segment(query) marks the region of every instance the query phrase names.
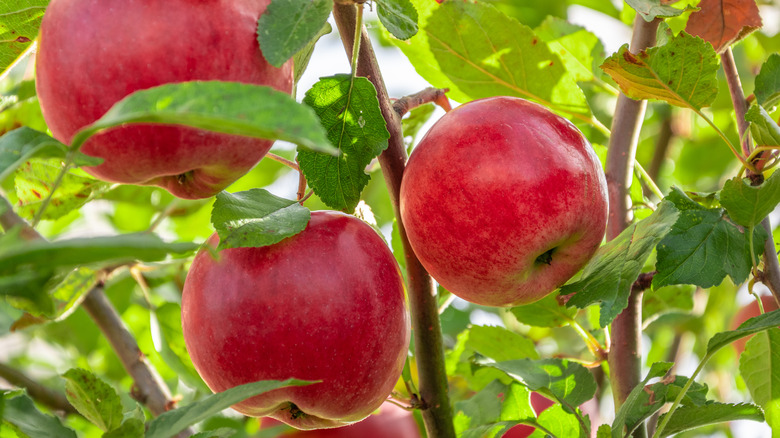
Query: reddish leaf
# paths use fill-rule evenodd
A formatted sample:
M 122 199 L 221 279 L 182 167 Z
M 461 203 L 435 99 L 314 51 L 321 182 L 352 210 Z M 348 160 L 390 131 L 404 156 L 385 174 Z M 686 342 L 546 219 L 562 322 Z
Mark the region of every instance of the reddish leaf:
M 691 14 L 686 30 L 690 34 L 698 36 L 711 43 L 719 54 L 731 45 L 762 26 L 762 22 L 755 0 L 702 0 L 699 6 L 700 10 Z

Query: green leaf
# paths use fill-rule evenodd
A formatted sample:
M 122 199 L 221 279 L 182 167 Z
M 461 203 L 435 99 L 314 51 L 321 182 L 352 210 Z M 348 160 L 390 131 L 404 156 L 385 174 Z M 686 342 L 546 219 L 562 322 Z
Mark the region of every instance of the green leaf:
M 36 158 L 30 160 L 17 170 L 14 181 L 17 195 L 19 200 L 15 207 L 18 214 L 24 218 L 33 219 L 41 207 L 43 202 L 50 194 L 55 182 L 62 170 L 64 163 L 59 159 L 44 159 Z M 110 188 L 110 184 L 85 175 L 78 175 L 70 169 L 65 174 L 54 192 L 46 209 L 41 217 L 50 220 L 57 219 L 81 207 Z
M 577 313 L 577 309 L 563 306 L 558 301 L 558 296 L 555 294 L 550 294 L 544 298 L 533 303 L 512 308 L 511 311 L 520 323 L 538 327 L 561 327 L 569 324 Z
M 548 16 L 542 24 L 533 31 L 546 42 L 553 53 L 559 54 L 566 69 L 576 81 L 593 81 L 595 69 L 604 57 L 604 47 L 598 37 L 581 26 L 570 23 L 558 17 Z
M 628 304 L 628 297 L 633 283 L 637 278 L 654 248 L 668 232 L 679 216 L 678 210 L 671 202 L 662 201 L 655 212 L 648 217 L 630 226 L 616 238 L 599 248 L 595 255 L 584 269 L 583 278 L 576 282 L 561 287 L 561 295 L 574 294 L 567 302 L 567 306 L 574 306 L 584 308 L 596 302 L 601 302 L 599 324 L 603 327 L 609 324 Z
M 758 105 L 751 106 L 746 114 L 745 119 L 750 122 L 750 131 L 753 139 L 757 146 L 780 146 L 780 128 L 777 123 L 773 120 L 762 106 Z
M 56 300 L 56 310 L 54 314 L 50 315 L 51 319 L 58 321 L 62 321 L 73 313 L 98 281 L 98 273 L 94 270 L 83 266 L 77 268 L 69 273 L 52 291 L 50 295 Z
M 612 430 L 610 425 L 606 424 L 603 424 L 599 426 L 597 430 L 597 434 L 596 438 L 611 438 L 612 436 Z
M 132 418 L 125 421 L 117 428 L 107 432 L 102 435 L 102 438 L 144 438 L 145 426 L 144 422 L 134 418 Z
M 766 421 L 774 431 L 780 430 L 780 369 L 777 365 L 780 360 L 780 329 L 773 327 L 756 335 L 748 341 L 743 352 L 740 357 L 739 369 L 754 402 L 763 407 Z
M 682 32 L 666 45 L 652 48 L 634 55 L 628 49 L 628 44 L 624 45 L 600 66 L 617 82 L 624 94 L 633 99 L 659 99 L 673 105 L 699 110 L 712 104 L 717 94 L 717 82 L 718 58 L 712 46 L 700 38 Z
M 380 21 L 392 35 L 401 40 L 407 40 L 413 36 L 418 32 L 418 16 L 417 11 L 410 0 L 377 0 L 377 13 Z
M 694 303 L 693 296 L 696 288 L 689 285 L 676 285 L 659 288 L 655 290 L 647 291 L 643 294 L 642 315 L 642 320 L 646 322 L 650 319 L 671 312 L 689 312 L 693 310 Z
M 707 348 L 707 354 L 710 354 L 736 340 L 768 329 L 780 326 L 780 310 L 775 310 L 752 318 L 746 321 L 735 330 L 717 333 L 708 341 Z
M 220 238 L 219 249 L 246 247 L 258 247 L 271 245 L 300 232 L 306 227 L 311 216 L 310 210 L 302 206 L 298 202 L 285 199 L 276 196 L 263 189 L 253 189 L 236 193 L 221 192 L 217 194 L 211 216 L 211 220 Z
M 48 0 L 18 0 L 20 1 L 4 2 L 0 3 L 0 14 L 3 18 L 0 28 L 0 73 L 5 72 L 30 46 L 37 36 L 44 12 L 49 2 Z
M 468 348 L 472 349 L 484 356 L 498 362 L 502 361 L 527 358 L 537 359 L 538 355 L 533 341 L 521 335 L 502 327 L 490 326 L 472 326 L 469 330 L 468 340 L 466 344 Z
M 404 138 L 411 137 L 411 141 L 406 144 L 409 146 L 417 143 L 416 138 L 422 127 L 429 121 L 435 110 L 435 105 L 432 103 L 427 103 L 414 108 L 408 112 L 406 117 L 402 118 L 401 122 Z
M 337 153 L 328 141 L 324 131 L 310 108 L 298 103 L 287 94 L 268 87 L 232 82 L 208 81 L 187 82 L 167 84 L 134 92 L 118 102 L 97 121 L 83 128 L 74 135 L 71 147 L 80 147 L 89 137 L 102 131 L 120 125 L 134 123 L 147 123 L 184 125 L 216 132 L 260 138 L 289 141 L 305 148 L 333 155 Z
M 289 386 L 301 386 L 315 383 L 294 379 L 290 379 L 283 381 L 261 381 L 242 385 L 214 394 L 185 406 L 166 412 L 149 422 L 147 431 L 146 438 L 168 438 L 178 433 L 187 427 L 205 419 L 231 406 L 248 398 L 276 389 Z
M 327 20 L 333 6 L 333 2 L 328 0 L 272 0 L 268 5 L 266 11 L 259 17 L 257 35 L 260 48 L 266 60 L 276 67 L 280 67 L 290 58 L 302 49 L 311 41 L 315 39 Z
M 760 408 L 751 404 L 735 404 L 717 403 L 713 402 L 702 406 L 680 406 L 674 411 L 672 416 L 660 437 L 667 437 L 688 430 L 713 424 L 739 420 L 764 421 L 764 415 Z M 663 418 L 669 414 L 665 413 L 659 418 L 659 422 L 663 421 Z
M 114 389 L 91 372 L 80 368 L 73 368 L 64 373 L 66 395 L 71 404 L 85 417 L 104 431 L 110 431 L 120 426 L 123 420 L 122 403 L 118 395 Z
M 484 363 L 484 365 L 502 370 L 511 376 L 518 376 L 520 381 L 534 391 L 546 389 L 571 412 L 578 406 L 594 396 L 596 389 L 596 382 L 589 370 L 578 363 L 563 359 L 550 359 L 531 360 L 527 359 L 506 361 L 493 363 Z
M 368 79 L 360 77 L 353 78 L 349 75 L 342 74 L 320 79 L 306 94 L 303 101 L 314 109 L 328 133 L 328 137 L 332 143 L 337 146 L 341 153 L 338 157 L 299 149 L 298 159 L 300 167 L 312 189 L 329 207 L 351 213 L 357 205 L 362 190 L 368 182 L 369 177 L 365 172 L 366 166 L 386 148 L 389 136 L 384 119 L 379 108 L 376 90 Z
M 462 438 L 500 437 L 507 430 L 520 422 L 535 422 L 535 414 L 530 403 L 530 391 L 525 387 L 517 383 L 506 385 L 496 380 L 469 399 L 455 403 L 455 426 L 457 435 Z
M 458 2 L 446 2 L 440 5 L 426 0 L 418 0 L 414 2 L 418 11 L 421 31 L 407 42 L 395 42 L 410 60 L 419 74 L 435 87 L 450 88 L 449 97 L 462 103 L 475 99 L 503 95 L 520 97 L 534 100 L 555 110 L 571 113 L 586 121 L 592 121 L 592 115 L 584 95 L 561 61 L 531 29 L 486 3 Z
M 0 137 L 0 182 L 5 180 L 9 176 L 20 166 L 28 160 L 35 157 L 42 158 L 65 158 L 69 152 L 67 146 L 46 134 L 26 127 L 22 127 L 9 132 Z M 75 165 L 99 165 L 103 160 L 79 153 L 75 153 Z
M 646 376 L 628 395 L 616 414 L 612 426 L 612 438 L 618 438 L 623 436 L 623 431 L 624 427 L 628 426 L 629 433 L 638 424 L 662 407 L 665 402 L 665 397 L 656 397 L 655 392 L 652 393 L 653 403 L 650 403 L 651 394 L 646 391 L 646 386 L 651 379 L 662 377 L 671 369 L 674 363 L 666 362 L 656 362 L 651 365 L 651 368 Z M 666 385 L 656 388 L 663 390 Z
M 86 264 L 102 262 L 111 262 L 116 263 L 135 260 L 146 261 L 158 261 L 164 259 L 168 254 L 175 253 L 181 254 L 196 250 L 198 245 L 191 243 L 166 243 L 154 234 L 143 233 L 104 237 L 78 238 L 49 242 L 41 240 L 23 242 L 7 245 L 0 245 L 0 273 L 10 273 L 23 267 L 30 266 L 51 269 L 59 267 L 73 267 Z
M 3 394 L 4 402 L 4 415 L 3 420 L 15 426 L 30 438 L 77 438 L 76 434 L 73 430 L 63 426 L 58 418 L 41 413 L 35 406 L 30 398 L 26 395 L 15 392 Z
M 759 186 L 752 186 L 748 180 L 737 177 L 727 180 L 720 194 L 720 201 L 732 220 L 738 224 L 747 227 L 753 227 L 760 224 L 763 219 L 772 212 L 780 201 L 780 175 L 774 173 Z
M 554 436 L 559 437 L 582 438 L 589 438 L 590 436 L 582 427 L 578 419 L 576 414 L 568 412 L 562 405 L 553 405 L 540 413 L 537 422 Z M 528 438 L 545 438 L 551 436 L 540 429 L 536 429 Z
M 630 6 L 647 22 L 651 22 L 657 17 L 666 18 L 680 16 L 683 12 L 698 10 L 698 8 L 687 6 L 683 9 L 678 9 L 668 5 L 662 4 L 660 0 L 626 0 L 626 3 Z
M 191 436 L 191 438 L 228 438 L 236 434 L 238 430 L 230 428 L 225 427 L 217 429 L 204 431 Z M 261 438 L 266 436 L 262 434 L 268 429 L 263 429 L 260 433 L 260 435 L 253 435 L 257 438 Z
M 763 65 L 760 72 L 755 79 L 755 89 L 754 94 L 758 103 L 767 108 L 771 108 L 780 102 L 780 54 L 776 53 L 771 53 Z
M 665 198 L 675 204 L 681 210 L 679 218 L 666 236 L 657 246 L 657 273 L 653 279 L 653 288 L 676 284 L 693 284 L 703 288 L 707 288 L 720 284 L 727 274 L 736 284 L 746 280 L 752 266 L 749 240 L 745 230 L 733 223 L 721 208 L 708 209 L 694 202 L 677 188 L 673 188 L 671 193 Z M 756 256 L 761 253 L 766 235 L 762 227 L 755 227 L 753 247 Z
M 208 388 L 197 372 L 191 360 L 186 348 L 183 336 L 181 317 L 181 306 L 177 303 L 167 302 L 150 313 L 152 337 L 155 345 L 155 349 L 159 352 L 165 362 L 188 386 L 199 389 L 208 394 Z
M 321 37 L 332 32 L 332 26 L 327 21 L 312 39 L 300 50 L 293 56 L 294 83 L 297 84 L 308 66 L 310 60 L 315 46 Z

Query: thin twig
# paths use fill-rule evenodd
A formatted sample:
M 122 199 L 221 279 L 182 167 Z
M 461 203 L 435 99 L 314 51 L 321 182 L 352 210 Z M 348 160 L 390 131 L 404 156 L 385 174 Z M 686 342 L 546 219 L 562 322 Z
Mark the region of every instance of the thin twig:
M 393 102 L 393 107 L 399 117 L 403 117 L 409 111 L 424 104 L 432 102 L 438 105 L 448 112 L 452 109 L 446 95 L 449 89 L 440 89 L 432 87 L 429 87 L 411 95 L 400 98 Z
M 369 79 L 375 86 L 381 110 L 390 133 L 388 148 L 378 157 L 399 227 L 399 235 L 404 248 L 411 313 L 414 335 L 415 357 L 418 367 L 418 372 L 421 410 L 428 436 L 432 438 L 454 438 L 455 434 L 448 394 L 448 387 L 441 330 L 435 288 L 431 278 L 422 266 L 410 246 L 400 217 L 399 202 L 400 184 L 407 156 L 400 125 L 400 119 L 391 105 L 367 31 L 363 26 L 357 73 Z M 333 14 L 347 54 L 351 54 L 356 26 L 356 11 L 354 6 L 336 3 L 333 8 Z
M 635 101 L 621 94 L 618 98 L 610 136 L 606 168 L 609 197 L 609 220 L 607 230 L 607 239 L 611 240 L 618 236 L 631 222 L 631 211 L 628 190 L 631 180 L 637 145 L 646 106 L 646 101 Z M 634 387 L 641 381 L 641 315 L 642 291 L 633 290 L 630 294 L 627 308 L 611 323 L 612 335 L 608 360 L 614 400 L 616 411 L 620 407 Z M 633 34 L 630 49 L 631 53 L 637 53 L 654 45 L 659 19 L 647 22 L 638 15 L 634 22 Z M 639 426 L 632 435 L 636 438 L 646 438 L 645 426 Z
M 20 371 L 5 364 L 0 363 L 0 377 L 12 385 L 17 387 L 26 389 L 28 394 L 31 398 L 55 411 L 59 411 L 67 415 L 78 414 L 78 412 L 70 403 L 64 394 L 52 388 L 46 386 L 32 379 Z
M 280 156 L 269 152 L 264 156 L 270 159 L 278 162 L 282 164 L 295 170 L 301 172 L 298 163 L 292 161 Z

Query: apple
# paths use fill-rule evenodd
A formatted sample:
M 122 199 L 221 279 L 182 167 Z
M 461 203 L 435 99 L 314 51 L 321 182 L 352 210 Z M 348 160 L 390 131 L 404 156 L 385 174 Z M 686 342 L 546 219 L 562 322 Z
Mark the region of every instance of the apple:
M 399 266 L 384 241 L 371 227 L 355 217 L 336 212 L 316 211 L 304 231 L 269 247 L 222 249 L 217 260 L 205 249 L 196 255 L 185 282 L 182 300 L 182 322 L 184 339 L 195 368 L 212 391 L 219 392 L 241 384 L 262 380 L 281 380 L 292 378 L 322 381 L 308 386 L 283 388 L 253 397 L 233 406 L 235 410 L 249 416 L 270 416 L 299 429 L 338 427 L 361 420 L 378 408 L 391 392 L 404 366 L 410 338 L 410 323 Z M 216 247 L 218 238 L 215 234 L 208 242 Z
M 292 430 L 281 433 L 278 438 L 421 438 L 420 432 L 412 413 L 401 408 L 391 403 L 384 403 L 378 412 L 357 423 L 347 426 L 337 428 L 309 430 Z M 262 420 L 262 429 L 277 425 L 276 420 L 267 418 Z
M 555 402 L 533 391 L 530 398 L 533 409 L 537 416 L 542 412 L 554 404 Z M 535 428 L 528 425 L 520 424 L 513 427 L 503 434 L 501 438 L 526 438 L 532 434 Z
M 754 298 L 750 303 L 744 306 L 738 311 L 733 320 L 731 326 L 731 330 L 735 330 L 740 325 L 749 319 L 757 316 L 761 314 L 757 301 Z M 760 296 L 764 312 L 774 311 L 778 309 L 777 301 L 770 295 Z M 732 345 L 740 356 L 743 351 L 747 342 L 753 335 L 741 338 L 733 342 Z
M 570 122 L 537 104 L 515 97 L 496 97 L 471 101 L 447 113 L 433 125 L 412 153 L 404 172 L 400 193 L 401 218 L 413 250 L 432 277 L 453 294 L 473 303 L 492 306 L 516 306 L 539 300 L 566 282 L 589 260 L 601 243 L 606 227 L 608 202 L 606 180 L 599 161 L 587 140 Z
M 53 0 L 48 6 L 40 28 L 36 65 L 36 87 L 44 117 L 55 138 L 69 145 L 76 131 L 101 117 L 112 105 L 132 92 L 164 84 L 198 80 L 222 80 L 269 86 L 290 94 L 293 82 L 291 61 L 277 69 L 267 63 L 260 51 L 256 36 L 257 22 L 270 0 L 240 0 L 228 1 L 206 0 Z M 204 198 L 216 194 L 248 171 L 267 153 L 274 141 L 209 132 L 182 126 L 145 124 L 119 127 L 94 136 L 83 145 L 81 152 L 105 159 L 101 165 L 83 168 L 95 177 L 111 182 L 161 186 L 180 198 Z

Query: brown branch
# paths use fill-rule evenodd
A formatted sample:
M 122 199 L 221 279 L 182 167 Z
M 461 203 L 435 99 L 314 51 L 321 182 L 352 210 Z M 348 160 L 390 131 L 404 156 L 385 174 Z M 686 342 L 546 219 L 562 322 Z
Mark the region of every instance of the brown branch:
M 745 118 L 748 106 L 748 102 L 741 87 L 741 83 L 731 49 L 730 47 L 720 56 L 729 88 L 740 136 L 742 143 L 743 152 L 747 158 L 752 151 L 750 137 L 747 132 L 749 125 Z M 763 254 L 764 262 L 764 274 L 761 278 L 762 282 L 769 288 L 778 304 L 780 304 L 780 265 L 773 238 L 770 218 L 766 217 L 761 224 L 767 232 L 769 238 L 765 241 Z M 763 174 L 753 174 L 749 168 L 747 174 L 753 185 L 760 185 L 763 181 Z M 769 158 L 770 154 L 761 154 L 754 165 L 759 170 L 763 168 L 764 161 Z
M 20 371 L 5 364 L 0 363 L 0 377 L 12 385 L 20 388 L 24 388 L 32 399 L 56 411 L 62 412 L 66 415 L 79 414 L 77 410 L 71 405 L 64 394 L 52 388 L 46 386 L 30 378 Z
M 661 111 L 663 111 L 663 118 L 660 130 L 657 136 L 653 157 L 647 172 L 651 179 L 657 181 L 662 167 L 667 157 L 669 149 L 674 133 L 672 125 L 673 110 L 671 106 L 665 105 Z
M 628 190 L 631 180 L 637 144 L 647 102 L 632 100 L 621 93 L 618 99 L 609 142 L 606 169 L 609 197 L 609 220 L 607 230 L 607 239 L 611 240 L 618 236 L 630 223 L 632 218 Z M 608 358 L 615 410 L 619 409 L 633 388 L 641 381 L 641 317 L 642 291 L 632 291 L 629 297 L 628 307 L 612 322 L 611 328 L 612 332 L 610 350 Z M 630 51 L 636 53 L 654 45 L 658 19 L 648 23 L 638 15 L 635 19 Z M 633 433 L 634 437 L 646 437 L 646 430 L 642 425 Z
M 164 412 L 173 408 L 175 404 L 166 385 L 148 362 L 138 346 L 133 335 L 129 332 L 124 323 L 105 295 L 101 287 L 96 287 L 88 293 L 81 305 L 92 318 L 108 340 L 125 368 L 134 381 L 132 396 L 141 403 L 147 406 L 153 415 L 157 416 Z M 6 208 L 0 215 L 0 225 L 7 229 L 13 226 L 21 226 L 23 234 L 28 236 L 32 239 L 44 239 L 37 231 L 11 210 Z M 192 429 L 188 428 L 181 432 L 179 436 L 186 437 L 195 433 Z M 6 199 L 0 196 L 0 209 L 10 205 Z
M 399 117 L 403 117 L 408 111 L 427 103 L 433 102 L 441 107 L 447 112 L 451 110 L 451 107 L 447 98 L 446 94 L 450 89 L 438 89 L 433 87 L 429 87 L 414 94 L 397 99 L 393 104 L 393 107 Z
M 149 407 L 155 417 L 173 408 L 175 404 L 167 387 L 148 362 L 145 356 L 140 350 L 133 336 L 127 328 L 119 315 L 104 293 L 102 287 L 97 287 L 88 293 L 82 305 L 98 326 L 114 349 L 128 373 L 133 377 L 135 383 L 131 395 L 139 402 Z
M 400 184 L 407 156 L 400 125 L 400 119 L 390 102 L 367 31 L 362 28 L 357 74 L 368 78 L 376 88 L 381 110 L 390 132 L 389 147 L 378 157 L 399 227 L 399 234 L 404 247 L 412 322 L 414 330 L 415 356 L 417 363 L 422 414 L 428 436 L 432 438 L 454 438 L 455 434 L 448 394 L 448 383 L 445 369 L 443 343 L 435 290 L 432 279 L 419 262 L 410 246 L 400 217 L 399 202 Z M 333 14 L 347 54 L 351 56 L 353 46 L 357 13 L 354 5 L 335 4 Z

